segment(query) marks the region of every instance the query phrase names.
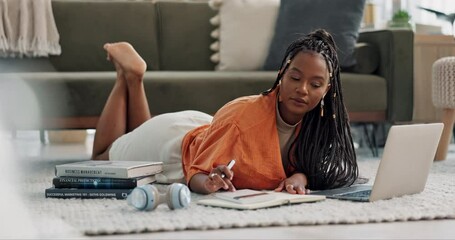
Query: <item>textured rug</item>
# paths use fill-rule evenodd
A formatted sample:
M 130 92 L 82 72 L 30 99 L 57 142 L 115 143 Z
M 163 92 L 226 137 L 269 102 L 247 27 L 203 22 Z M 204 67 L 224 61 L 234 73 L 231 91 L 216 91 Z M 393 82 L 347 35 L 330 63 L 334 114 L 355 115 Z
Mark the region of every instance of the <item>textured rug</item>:
M 192 194 L 193 201 L 189 208 L 171 211 L 164 205 L 160 205 L 155 211 L 147 212 L 139 212 L 128 206 L 125 200 L 101 199 L 45 199 L 44 194 L 44 189 L 50 187 L 52 178 L 54 174 L 54 165 L 69 162 L 71 160 L 50 160 L 36 159 L 22 164 L 28 175 L 21 185 L 26 195 L 26 202 L 32 214 L 39 218 L 52 219 L 61 219 L 66 223 L 86 235 L 119 234 L 163 231 L 194 230 L 233 228 L 305 225 L 344 224 L 441 219 L 455 219 L 455 159 L 434 163 L 424 193 L 370 203 L 361 203 L 328 199 L 321 202 L 290 205 L 266 209 L 243 211 L 208 207 L 196 205 L 196 200 L 206 196 Z M 378 167 L 379 159 L 360 159 L 359 163 L 361 175 L 369 177 L 371 183 Z

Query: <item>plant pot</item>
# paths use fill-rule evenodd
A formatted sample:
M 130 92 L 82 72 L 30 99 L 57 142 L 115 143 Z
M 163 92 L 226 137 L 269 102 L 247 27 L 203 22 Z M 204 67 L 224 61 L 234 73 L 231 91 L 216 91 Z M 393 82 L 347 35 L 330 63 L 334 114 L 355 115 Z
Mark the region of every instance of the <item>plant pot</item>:
M 388 28 L 395 29 L 407 29 L 414 30 L 413 24 L 412 24 L 410 20 L 390 20 L 392 21 L 388 21 L 387 26 Z

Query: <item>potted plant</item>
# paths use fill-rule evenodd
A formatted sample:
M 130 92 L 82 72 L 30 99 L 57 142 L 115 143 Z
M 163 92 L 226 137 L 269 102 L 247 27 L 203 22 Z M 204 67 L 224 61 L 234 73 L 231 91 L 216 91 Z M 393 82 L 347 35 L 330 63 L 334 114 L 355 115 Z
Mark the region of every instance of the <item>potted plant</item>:
M 403 10 L 398 10 L 393 16 L 391 21 L 389 21 L 388 26 L 390 28 L 398 28 L 413 29 L 411 22 L 410 24 L 411 16 L 407 11 Z

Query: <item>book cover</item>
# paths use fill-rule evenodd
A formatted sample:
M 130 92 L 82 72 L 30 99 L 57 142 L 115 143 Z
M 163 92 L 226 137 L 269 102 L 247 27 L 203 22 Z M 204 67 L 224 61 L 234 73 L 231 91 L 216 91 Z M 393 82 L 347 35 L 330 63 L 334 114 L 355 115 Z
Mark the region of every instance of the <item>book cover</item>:
M 214 197 L 202 199 L 197 202 L 197 204 L 209 206 L 246 210 L 250 210 L 278 206 L 282 205 L 321 201 L 326 199 L 326 197 L 322 195 L 309 195 L 291 194 L 283 192 L 265 191 L 260 191 L 248 189 L 244 189 L 233 192 L 222 192 L 213 194 Z
M 45 198 L 79 198 L 88 199 L 107 198 L 126 199 L 128 195 L 133 189 L 88 189 L 66 188 L 56 188 L 53 187 L 45 189 Z
M 119 178 L 132 178 L 151 175 L 162 172 L 163 168 L 163 162 L 154 162 L 132 161 L 95 161 L 84 161 L 59 165 L 55 166 L 55 174 L 57 177 L 66 176 L 89 177 Z
M 130 189 L 139 186 L 155 182 L 155 175 L 150 175 L 152 176 L 147 176 L 135 178 L 129 178 L 125 179 L 121 178 L 110 178 L 88 177 L 70 177 L 66 176 L 60 177 L 55 177 L 52 182 L 55 188 L 71 188 L 94 189 Z

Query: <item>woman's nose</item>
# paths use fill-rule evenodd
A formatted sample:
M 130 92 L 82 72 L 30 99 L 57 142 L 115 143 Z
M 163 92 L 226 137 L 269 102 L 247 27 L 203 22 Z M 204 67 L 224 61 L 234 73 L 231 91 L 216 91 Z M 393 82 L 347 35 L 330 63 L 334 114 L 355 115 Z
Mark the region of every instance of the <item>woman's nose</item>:
M 301 94 L 308 94 L 308 85 L 305 83 L 301 83 L 303 84 L 299 84 L 296 89 L 297 92 Z

